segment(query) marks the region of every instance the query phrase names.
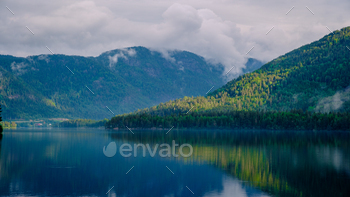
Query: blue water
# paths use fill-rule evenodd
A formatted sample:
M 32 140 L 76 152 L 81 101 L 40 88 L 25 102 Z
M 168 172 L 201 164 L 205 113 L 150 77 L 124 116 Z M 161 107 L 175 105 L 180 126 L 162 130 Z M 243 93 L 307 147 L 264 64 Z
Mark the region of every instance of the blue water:
M 326 196 L 332 192 L 336 196 L 348 196 L 350 188 L 350 165 L 349 136 L 345 134 L 336 135 L 330 134 L 313 134 L 307 135 L 301 134 L 241 131 L 172 131 L 168 134 L 163 131 L 132 131 L 136 134 L 125 131 L 109 131 L 97 129 L 19 129 L 4 131 L 1 141 L 0 170 L 0 196 L 153 196 L 290 196 Z M 156 144 L 171 143 L 172 139 L 181 144 L 187 143 L 193 146 L 193 154 L 189 157 L 160 157 L 157 152 L 153 158 L 148 153 L 143 158 L 141 149 L 136 157 L 132 156 L 127 158 L 121 156 L 118 151 L 113 157 L 106 157 L 103 152 L 103 147 L 114 141 L 118 148 L 124 143 L 135 144 L 150 144 L 151 148 Z

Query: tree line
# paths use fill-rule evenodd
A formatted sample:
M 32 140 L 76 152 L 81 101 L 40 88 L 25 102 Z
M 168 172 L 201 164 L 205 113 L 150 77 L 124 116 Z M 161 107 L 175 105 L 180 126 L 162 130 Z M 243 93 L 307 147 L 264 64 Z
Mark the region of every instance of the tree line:
M 16 128 L 17 126 L 18 125 L 14 122 L 11 122 L 5 121 L 0 123 L 3 128 Z
M 260 129 L 283 130 L 350 130 L 350 112 L 344 112 L 317 113 L 300 110 L 292 110 L 287 112 L 269 111 L 262 111 L 239 111 L 203 112 L 201 113 L 195 112 L 187 114 L 175 114 L 162 116 L 145 113 L 122 115 L 115 116 L 109 121 L 105 122 L 105 127 L 111 129 L 116 128 L 125 129 L 126 127 L 143 129 L 146 128 L 172 128 L 172 127 L 181 129 L 184 128 L 207 128 L 240 129 Z
M 74 120 L 69 120 L 61 122 L 53 126 L 62 127 L 104 127 L 106 122 L 109 120 L 107 119 L 102 120 L 98 121 L 89 119 L 72 119 Z
M 2 109 L 0 104 L 0 123 L 2 122 L 2 118 L 1 114 L 2 110 L 1 109 Z M 3 131 L 2 124 L 0 124 L 0 132 L 1 134 Z

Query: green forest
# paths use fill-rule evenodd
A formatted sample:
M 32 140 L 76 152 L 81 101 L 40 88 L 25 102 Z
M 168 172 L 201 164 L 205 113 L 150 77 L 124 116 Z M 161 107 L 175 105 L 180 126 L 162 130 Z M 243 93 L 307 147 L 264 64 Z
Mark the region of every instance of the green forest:
M 225 85 L 206 96 L 192 97 L 186 97 L 164 103 L 129 114 L 118 115 L 106 123 L 106 128 L 125 128 L 125 126 L 139 128 L 147 128 L 158 127 L 169 128 L 173 126 L 177 128 L 242 128 L 320 130 L 349 130 L 350 92 L 350 62 L 349 58 L 350 52 L 347 48 L 350 44 L 350 26 L 330 34 L 317 41 L 294 50 L 266 64 L 259 69 L 251 73 L 245 74 L 229 82 Z
M 99 121 L 88 119 L 75 119 L 73 120 L 69 120 L 58 123 L 55 125 L 53 126 L 60 127 L 104 127 L 108 119 L 101 120 Z
M 273 129 L 322 130 L 349 130 L 350 94 L 350 62 L 349 58 L 350 50 L 346 47 L 350 45 L 350 26 L 328 35 L 317 41 L 294 50 L 269 62 L 253 72 L 242 75 L 205 96 L 189 97 L 185 96 L 181 99 L 172 100 L 149 108 L 139 109 L 132 113 L 114 116 L 110 121 L 104 120 L 98 121 L 86 119 L 72 120 L 62 122 L 57 126 L 66 127 L 78 127 L 82 126 L 95 127 L 105 125 L 106 128 L 123 128 L 127 126 L 131 128 L 172 128 L 214 128 Z
M 162 102 L 187 95 L 199 95 L 212 85 L 221 86 L 225 83 L 221 78 L 222 68 L 207 64 L 203 58 L 192 53 L 184 51 L 174 52 L 173 56 L 177 61 L 183 63 L 172 62 L 162 57 L 159 52 L 155 52 L 143 47 L 133 47 L 128 49 L 108 51 L 97 57 L 90 57 L 59 55 L 42 55 L 23 58 L 4 55 L 0 55 L 1 72 L 0 85 L 4 88 L 0 89 L 0 97 L 3 108 L 3 118 L 7 120 L 12 119 L 57 118 L 83 118 L 100 119 L 111 117 L 111 112 L 105 107 L 107 106 L 116 114 L 126 113 Z M 193 76 L 201 82 L 210 77 L 207 81 L 207 87 L 201 87 L 202 83 L 192 83 Z M 125 58 L 112 61 L 113 57 L 123 54 Z M 133 51 L 134 55 L 130 55 L 125 51 Z M 159 94 L 152 94 L 155 90 Z M 67 66 L 72 72 L 68 71 Z
M 14 122 L 3 121 L 5 122 L 1 122 L 1 124 L 2 128 L 6 129 L 11 128 L 16 128 L 17 126 L 18 125 Z
M 229 82 L 225 85 L 209 94 L 205 97 L 186 97 L 163 103 L 153 107 L 140 110 L 136 113 L 148 113 L 162 116 L 172 114 L 185 113 L 191 109 L 192 112 L 237 110 L 247 111 L 252 110 L 267 110 L 286 111 L 294 109 L 301 109 L 305 111 L 316 112 L 350 111 L 350 52 L 347 48 L 350 44 L 350 26 L 339 31 L 336 31 L 324 37 L 320 40 L 301 47 L 278 58 L 264 65 L 259 69 L 251 73 L 245 74 Z
M 2 124 L 2 118 L 1 114 L 2 110 L 1 109 L 1 104 L 0 106 L 0 133 L 4 132 L 3 131 L 3 128 L 1 122 Z
M 161 53 L 142 47 L 133 47 L 125 49 L 119 49 L 105 52 L 96 57 L 90 57 L 59 55 L 41 55 L 24 58 L 7 55 L 0 55 L 0 103 L 3 107 L 3 119 L 7 120 L 14 119 L 61 118 L 81 118 L 100 119 L 109 118 L 113 115 L 106 106 L 116 114 L 127 113 L 174 99 L 190 95 L 196 96 L 205 94 L 211 86 L 219 87 L 225 84 L 222 75 L 223 69 L 222 65 L 214 65 L 207 63 L 203 57 L 186 51 L 168 51 L 174 61 L 164 58 Z M 262 63 L 254 59 L 248 59 L 246 72 L 261 67 Z M 67 67 L 73 72 L 70 72 Z
M 1 116 L 2 111 L 1 104 L 0 106 L 0 133 L 2 133 L 4 128 L 6 129 L 11 128 L 16 128 L 17 126 L 18 125 L 14 122 L 12 122 L 4 121 L 3 123 L 2 118 L 2 114 Z
M 140 129 L 157 127 L 169 129 L 173 127 L 178 129 L 187 128 L 206 128 L 239 129 L 259 129 L 282 130 L 350 130 L 350 112 L 344 112 L 316 113 L 299 110 L 292 110 L 287 112 L 263 111 L 239 111 L 217 112 L 195 112 L 187 114 L 169 115 L 162 116 L 143 113 L 145 114 L 137 114 L 121 115 L 114 117 L 106 123 L 106 128 L 119 128 L 124 129 L 127 127 Z

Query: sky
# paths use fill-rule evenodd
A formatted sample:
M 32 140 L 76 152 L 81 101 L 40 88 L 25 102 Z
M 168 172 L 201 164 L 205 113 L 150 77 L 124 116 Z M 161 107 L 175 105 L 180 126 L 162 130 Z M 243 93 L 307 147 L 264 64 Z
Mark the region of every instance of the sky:
M 228 70 L 234 66 L 233 73 L 239 72 L 244 65 L 248 57 L 255 58 L 267 62 L 294 49 L 317 40 L 333 31 L 350 25 L 350 0 L 238 0 L 234 1 L 224 0 L 103 0 L 96 1 L 88 0 L 54 0 L 33 0 L 29 1 L 9 0 L 0 0 L 0 54 L 6 54 L 24 57 L 31 55 L 50 54 L 48 48 L 54 53 L 60 54 L 90 56 L 97 56 L 106 51 L 121 48 L 136 46 L 144 46 L 164 53 L 168 50 L 186 50 L 202 56 L 212 63 L 222 63 Z

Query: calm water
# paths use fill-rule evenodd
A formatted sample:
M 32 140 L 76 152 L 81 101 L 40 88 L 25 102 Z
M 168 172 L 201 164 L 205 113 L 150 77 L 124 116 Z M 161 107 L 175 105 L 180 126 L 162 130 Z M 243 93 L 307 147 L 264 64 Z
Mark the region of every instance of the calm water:
M 350 136 L 346 133 L 285 132 L 281 131 L 180 131 L 172 130 L 167 135 L 165 131 L 133 131 L 135 135 L 128 131 L 109 131 L 94 129 L 59 129 L 27 130 L 19 129 L 17 130 L 6 130 L 1 137 L 0 172 L 0 196 L 148 196 L 152 197 L 165 196 L 255 196 L 350 196 Z M 148 144 L 154 148 L 156 144 L 171 143 L 173 139 L 180 144 L 189 143 L 193 148 L 193 154 L 189 157 L 174 157 L 162 158 L 157 152 L 153 158 L 147 152 L 144 158 L 140 148 L 137 157 L 132 156 L 127 158 L 121 156 L 118 151 L 114 157 L 106 157 L 103 152 L 103 147 L 114 141 L 118 149 L 123 143 L 136 144 Z

